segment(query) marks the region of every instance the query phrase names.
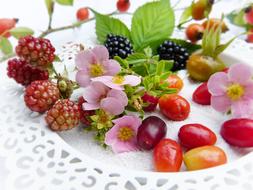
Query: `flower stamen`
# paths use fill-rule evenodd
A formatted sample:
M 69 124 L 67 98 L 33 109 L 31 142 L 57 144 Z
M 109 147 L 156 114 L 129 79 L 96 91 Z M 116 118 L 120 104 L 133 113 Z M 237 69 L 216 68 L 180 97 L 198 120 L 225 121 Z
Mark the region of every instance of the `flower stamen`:
M 93 77 L 97 77 L 103 75 L 104 71 L 104 69 L 102 65 L 100 64 L 92 64 L 90 67 L 90 75 Z
M 134 130 L 132 128 L 128 127 L 121 127 L 119 130 L 117 135 L 118 139 L 125 142 L 126 141 L 128 141 L 134 137 Z
M 228 97 L 233 101 L 237 101 L 240 100 L 243 95 L 244 95 L 245 91 L 244 87 L 242 85 L 238 84 L 232 84 L 232 85 L 228 87 L 226 92 Z
M 113 83 L 121 85 L 119 84 L 122 84 L 125 80 L 123 76 L 114 76 L 112 80 L 113 82 Z

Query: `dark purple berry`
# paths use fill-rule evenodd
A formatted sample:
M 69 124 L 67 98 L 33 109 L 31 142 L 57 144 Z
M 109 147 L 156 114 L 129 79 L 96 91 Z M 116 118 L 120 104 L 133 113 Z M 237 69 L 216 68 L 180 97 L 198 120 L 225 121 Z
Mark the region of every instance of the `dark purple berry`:
M 154 148 L 159 142 L 161 139 L 165 137 L 167 130 L 166 124 L 163 120 L 158 117 L 154 116 L 150 116 L 143 120 L 143 121 L 141 125 L 138 129 L 137 136 L 137 143 L 140 148 L 146 150 L 150 150 Z

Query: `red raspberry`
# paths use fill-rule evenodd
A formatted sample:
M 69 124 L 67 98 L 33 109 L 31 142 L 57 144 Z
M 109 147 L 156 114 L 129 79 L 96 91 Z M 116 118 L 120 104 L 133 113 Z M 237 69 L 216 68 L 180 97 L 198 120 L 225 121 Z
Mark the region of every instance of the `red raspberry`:
M 32 82 L 38 80 L 47 80 L 49 77 L 48 71 L 37 68 L 29 64 L 24 60 L 20 60 L 15 58 L 8 61 L 7 74 L 10 78 L 13 78 L 16 82 L 25 86 L 29 85 Z
M 21 58 L 25 60 L 30 64 L 42 67 L 46 67 L 50 65 L 54 60 L 55 56 L 55 49 L 52 45 L 50 41 L 47 39 L 41 38 L 37 38 L 30 36 L 25 36 L 27 37 L 20 38 L 16 47 L 16 54 Z
M 142 97 L 143 102 L 148 104 L 147 106 L 142 109 L 146 112 L 150 112 L 155 111 L 156 108 L 159 100 L 160 99 L 156 97 L 148 94 L 148 93 L 145 92 L 145 93 Z
M 78 100 L 78 105 L 80 112 L 80 119 L 81 123 L 82 123 L 86 126 L 90 126 L 91 124 L 91 119 L 90 121 L 89 116 L 95 115 L 95 111 L 91 110 L 89 111 L 83 110 L 83 107 L 82 106 L 85 101 L 83 97 L 80 97 Z
M 118 0 L 117 3 L 117 9 L 121 12 L 125 12 L 129 9 L 130 5 L 130 0 Z
M 54 131 L 62 131 L 71 129 L 77 126 L 78 126 L 80 119 L 80 114 L 79 109 L 77 104 L 68 99 L 60 99 L 62 100 L 58 100 L 52 108 L 48 111 L 46 116 L 45 119 L 49 127 Z
M 41 113 L 42 113 L 50 109 L 53 105 L 60 97 L 60 93 L 58 87 L 57 89 L 57 84 L 54 83 L 47 80 L 38 80 L 40 81 L 35 81 L 33 82 L 25 89 L 24 100 L 28 108 L 29 108 L 33 111 L 35 111 Z

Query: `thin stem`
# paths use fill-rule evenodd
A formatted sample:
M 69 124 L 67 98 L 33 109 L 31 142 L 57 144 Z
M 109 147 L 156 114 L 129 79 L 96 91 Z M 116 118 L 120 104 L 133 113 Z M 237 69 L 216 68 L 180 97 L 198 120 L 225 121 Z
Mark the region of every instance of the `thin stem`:
M 182 29 L 182 26 L 187 23 L 193 20 L 192 18 L 190 19 L 185 21 L 179 24 L 178 24 L 177 28 Z
M 65 26 L 56 28 L 52 28 L 45 31 L 41 33 L 42 34 L 38 37 L 44 37 L 52 33 L 57 32 L 64 30 L 67 30 L 76 28 L 80 26 L 85 23 L 95 20 L 95 17 L 92 17 L 92 18 L 82 21 L 74 23 L 70 25 Z M 128 14 L 132 14 L 130 13 L 123 13 L 115 11 L 109 14 L 106 15 L 110 16 L 115 15 Z

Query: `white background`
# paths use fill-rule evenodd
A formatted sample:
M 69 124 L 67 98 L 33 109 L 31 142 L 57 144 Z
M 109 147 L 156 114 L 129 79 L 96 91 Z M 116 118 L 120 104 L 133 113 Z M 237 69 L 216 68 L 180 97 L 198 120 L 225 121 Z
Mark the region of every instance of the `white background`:
M 48 24 L 48 17 L 46 9 L 44 4 L 44 0 L 0 0 L 0 18 L 19 18 L 18 26 L 26 26 L 31 28 L 35 30 L 37 36 L 42 31 L 46 29 Z M 115 11 L 116 0 L 76 0 L 73 7 L 55 5 L 55 11 L 53 21 L 53 27 L 57 27 L 61 26 L 68 25 L 76 21 L 75 13 L 78 8 L 84 6 L 89 6 L 93 8 L 99 12 L 105 13 L 109 13 Z M 48 36 L 48 37 L 57 49 L 63 44 L 69 41 L 76 41 L 80 42 L 95 41 L 94 34 L 91 35 L 89 32 L 94 26 L 94 22 L 90 22 L 75 30 L 70 30 L 62 32 L 58 32 Z M 221 16 L 222 12 L 227 13 L 234 9 L 239 7 L 243 5 L 243 0 L 223 0 L 215 5 L 214 11 L 212 12 L 212 16 L 218 18 Z M 8 173 L 4 168 L 4 159 L 0 158 L 0 190 L 3 189 L 4 180 Z M 129 12 L 133 12 L 137 7 L 148 0 L 131 0 L 132 5 Z M 230 33 L 238 34 L 241 30 L 237 28 L 230 25 Z M 188 0 L 182 0 L 182 2 L 176 8 L 184 7 L 192 2 Z M 128 16 L 120 16 L 129 26 L 129 21 Z M 178 1 L 176 0 L 172 0 L 172 6 Z M 176 11 L 176 16 L 180 15 L 180 11 Z M 12 40 L 15 44 L 16 41 L 13 38 Z

